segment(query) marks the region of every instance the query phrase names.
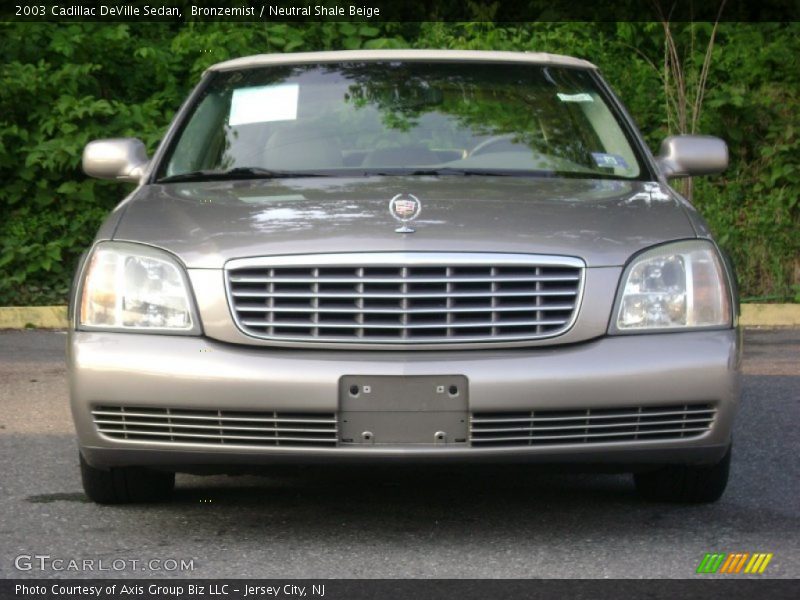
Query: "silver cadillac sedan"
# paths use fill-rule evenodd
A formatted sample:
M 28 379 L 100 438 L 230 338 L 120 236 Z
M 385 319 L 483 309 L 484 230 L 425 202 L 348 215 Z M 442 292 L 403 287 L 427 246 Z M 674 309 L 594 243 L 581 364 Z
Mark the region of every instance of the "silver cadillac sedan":
M 176 471 L 225 472 L 273 465 L 345 462 L 512 462 L 605 465 L 631 472 L 643 497 L 662 501 L 707 502 L 720 498 L 728 479 L 740 357 L 734 274 L 693 205 L 669 187 L 668 179 L 723 171 L 729 158 L 724 141 L 706 136 L 670 136 L 654 158 L 626 111 L 592 64 L 575 58 L 536 53 L 405 50 L 261 55 L 227 61 L 209 68 L 177 114 L 152 159 L 136 138 L 91 141 L 83 153 L 83 169 L 91 176 L 138 184 L 104 222 L 76 272 L 71 303 L 68 360 L 71 398 L 84 490 L 97 503 L 161 500 L 173 489 Z

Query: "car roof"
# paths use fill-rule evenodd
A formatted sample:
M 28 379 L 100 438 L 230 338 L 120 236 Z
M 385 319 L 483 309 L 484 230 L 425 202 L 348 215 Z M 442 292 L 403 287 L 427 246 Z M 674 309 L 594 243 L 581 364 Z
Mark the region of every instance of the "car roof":
M 535 52 L 516 52 L 494 51 L 402 49 L 400 50 L 363 50 L 262 54 L 238 58 L 218 63 L 208 68 L 205 72 L 227 71 L 262 66 L 298 64 L 348 62 L 414 61 L 491 62 L 523 63 L 597 69 L 595 65 L 585 60 L 563 55 Z

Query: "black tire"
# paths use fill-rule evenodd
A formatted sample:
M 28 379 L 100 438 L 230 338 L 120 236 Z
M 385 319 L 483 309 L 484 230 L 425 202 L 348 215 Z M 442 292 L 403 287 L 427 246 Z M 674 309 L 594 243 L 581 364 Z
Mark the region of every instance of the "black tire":
M 174 487 L 175 476 L 173 472 L 158 471 L 139 467 L 114 467 L 107 469 L 101 469 L 93 467 L 86 462 L 83 455 L 79 453 L 81 474 L 84 491 L 90 500 L 100 504 L 120 504 L 162 501 L 168 499 Z
M 647 500 L 664 502 L 687 503 L 708 503 L 717 501 L 722 495 L 728 482 L 731 457 L 731 447 L 718 463 L 710 465 L 672 465 L 660 468 L 654 471 L 634 474 L 634 479 L 638 493 Z

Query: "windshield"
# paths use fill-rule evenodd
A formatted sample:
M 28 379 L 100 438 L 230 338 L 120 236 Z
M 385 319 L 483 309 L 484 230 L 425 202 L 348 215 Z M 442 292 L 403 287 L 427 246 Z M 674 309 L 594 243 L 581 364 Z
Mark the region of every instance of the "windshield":
M 158 173 L 159 180 L 219 177 L 276 177 L 309 174 L 340 176 L 404 173 L 440 175 L 489 174 L 559 176 L 630 179 L 640 177 L 641 165 L 627 135 L 588 71 L 539 65 L 470 63 L 371 62 L 281 66 L 215 73 L 172 143 Z

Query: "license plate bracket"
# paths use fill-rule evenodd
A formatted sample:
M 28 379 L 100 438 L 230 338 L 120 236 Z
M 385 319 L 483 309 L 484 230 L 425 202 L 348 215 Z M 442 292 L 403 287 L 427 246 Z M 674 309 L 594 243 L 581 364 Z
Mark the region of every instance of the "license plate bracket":
M 468 437 L 468 382 L 466 377 L 461 375 L 403 376 L 371 376 L 347 375 L 340 378 L 339 387 L 339 445 L 373 446 L 392 445 L 420 445 L 441 446 L 466 445 Z

